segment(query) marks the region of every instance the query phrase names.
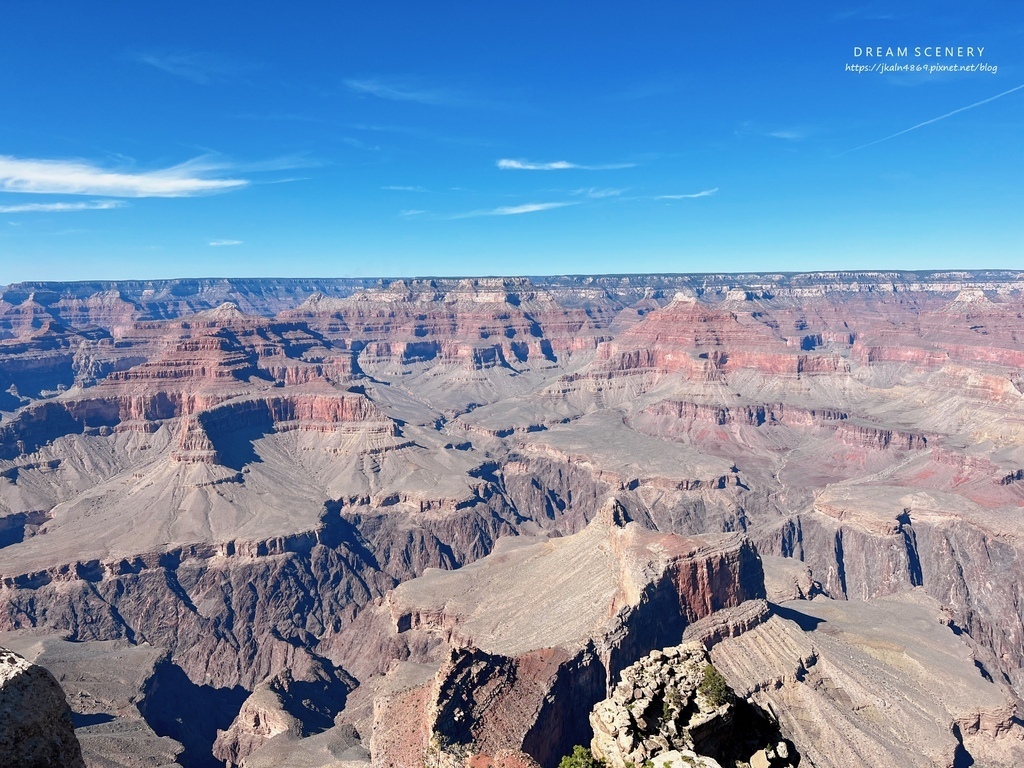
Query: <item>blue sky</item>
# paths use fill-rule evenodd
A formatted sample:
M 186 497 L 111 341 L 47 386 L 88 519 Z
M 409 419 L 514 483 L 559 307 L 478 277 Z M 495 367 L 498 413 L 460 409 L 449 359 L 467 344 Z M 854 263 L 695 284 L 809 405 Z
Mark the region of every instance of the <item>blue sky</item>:
M 1024 87 L 1024 35 L 1024 4 L 1018 2 L 810 2 L 484 3 L 182 2 L 18 3 L 5 7 L 0 41 L 0 281 L 199 276 L 366 276 L 987 267 L 1024 268 Z M 845 65 L 983 65 L 996 71 L 849 72 Z M 914 56 L 914 47 L 983 47 L 982 56 Z M 907 47 L 907 56 L 867 57 L 854 48 Z

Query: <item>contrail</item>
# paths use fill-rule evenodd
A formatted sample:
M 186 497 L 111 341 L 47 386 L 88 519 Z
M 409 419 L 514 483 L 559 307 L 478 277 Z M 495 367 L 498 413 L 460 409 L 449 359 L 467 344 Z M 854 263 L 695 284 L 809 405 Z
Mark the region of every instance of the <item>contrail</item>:
M 888 136 L 850 149 L 833 156 L 835 158 L 872 146 L 907 133 L 922 127 L 939 121 L 954 115 L 988 103 L 1019 90 L 1024 89 L 1024 83 L 994 96 L 964 107 L 959 108 L 943 115 L 926 121 Z

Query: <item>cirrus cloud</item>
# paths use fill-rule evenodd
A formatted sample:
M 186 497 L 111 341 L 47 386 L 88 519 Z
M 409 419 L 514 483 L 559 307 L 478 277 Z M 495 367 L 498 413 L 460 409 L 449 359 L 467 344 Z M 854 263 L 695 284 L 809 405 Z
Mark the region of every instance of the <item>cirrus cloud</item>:
M 562 170 L 611 170 L 635 167 L 634 163 L 623 163 L 596 165 L 582 165 L 562 160 L 550 162 L 539 162 L 502 158 L 497 161 L 497 168 L 504 170 L 537 170 L 541 171 Z
M 711 196 L 718 192 L 718 187 L 715 188 L 701 191 L 696 193 L 663 195 L 657 196 L 653 199 L 660 200 L 674 200 L 699 198 Z
M 50 212 L 68 212 L 88 210 L 106 210 L 124 207 L 124 203 L 117 200 L 99 200 L 95 201 L 68 203 L 33 203 L 9 205 L 0 205 L 0 213 Z
M 414 87 L 405 83 L 386 81 L 376 78 L 359 79 L 352 78 L 344 80 L 344 86 L 352 92 L 362 95 L 369 95 L 386 100 L 414 102 L 432 105 L 444 105 L 449 104 L 455 99 L 450 94 L 442 90 Z
M 250 183 L 245 179 L 217 177 L 224 167 L 200 158 L 167 168 L 153 171 L 135 172 L 120 170 L 109 170 L 83 160 L 61 160 L 22 158 L 0 155 L 0 190 L 10 192 L 44 194 L 69 194 L 132 198 L 155 197 L 186 197 L 224 192 L 246 186 Z
M 455 219 L 472 218 L 484 216 L 498 216 L 519 215 L 576 205 L 576 202 L 546 202 L 544 203 L 530 203 L 512 206 L 501 206 L 496 208 L 472 211 L 453 215 L 448 218 Z
M 576 195 L 582 195 L 592 199 L 597 199 L 613 197 L 618 197 L 627 189 L 605 188 L 599 188 L 591 187 L 572 191 L 571 194 Z
M 183 50 L 163 50 L 138 53 L 131 57 L 140 63 L 154 67 L 166 73 L 204 85 L 220 82 L 226 82 L 233 78 L 259 68 L 258 66 L 217 53 Z

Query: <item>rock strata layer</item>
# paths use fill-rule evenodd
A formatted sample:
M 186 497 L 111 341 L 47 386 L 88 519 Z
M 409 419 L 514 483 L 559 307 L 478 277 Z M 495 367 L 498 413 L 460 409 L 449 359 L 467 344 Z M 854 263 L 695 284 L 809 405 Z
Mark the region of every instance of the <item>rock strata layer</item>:
M 938 604 L 919 591 L 879 601 L 796 600 L 773 606 L 767 619 L 737 635 L 712 642 L 711 659 L 740 697 L 749 698 L 779 719 L 780 727 L 809 764 L 823 768 L 869 765 L 881 768 L 976 765 L 1011 766 L 1024 762 L 1024 731 L 1015 715 L 1014 693 L 1002 682 L 989 677 L 967 643 L 944 623 Z

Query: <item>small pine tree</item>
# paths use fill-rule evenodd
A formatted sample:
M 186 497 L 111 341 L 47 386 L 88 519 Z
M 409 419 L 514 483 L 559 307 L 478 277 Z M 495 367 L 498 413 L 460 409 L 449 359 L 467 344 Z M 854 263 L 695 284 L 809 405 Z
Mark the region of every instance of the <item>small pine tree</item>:
M 712 706 L 718 707 L 732 699 L 733 695 L 724 677 L 712 664 L 708 663 L 704 668 L 703 677 L 698 689 L 707 699 Z
M 662 724 L 669 722 L 682 707 L 682 699 L 677 688 L 671 686 L 665 695 L 662 704 L 662 713 L 661 718 Z
M 562 758 L 559 764 L 559 768 L 605 768 L 606 764 L 602 760 L 596 759 L 586 747 L 577 744 L 573 749 L 572 754 Z

